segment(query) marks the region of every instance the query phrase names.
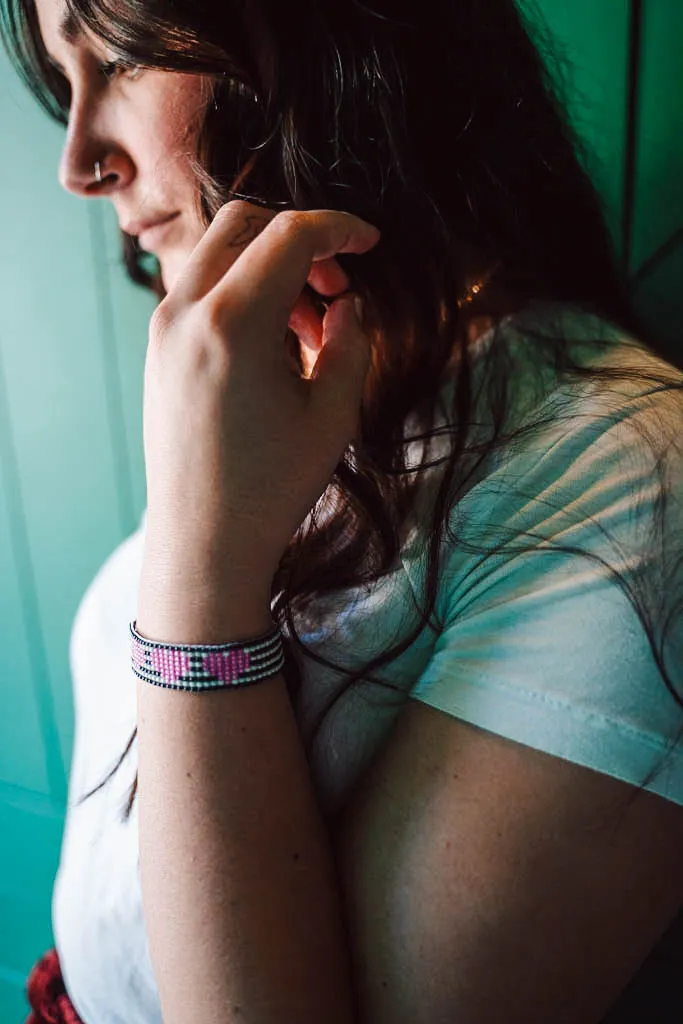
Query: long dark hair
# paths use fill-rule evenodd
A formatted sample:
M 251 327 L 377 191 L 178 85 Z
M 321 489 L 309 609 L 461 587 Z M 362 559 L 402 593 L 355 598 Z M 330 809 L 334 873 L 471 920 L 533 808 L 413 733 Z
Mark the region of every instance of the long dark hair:
M 306 741 L 308 752 L 324 716 L 347 688 L 362 679 L 390 687 L 371 673 L 407 650 L 425 628 L 442 629 L 434 610 L 446 535 L 453 544 L 449 518 L 477 468 L 493 453 L 550 422 L 547 418 L 505 431 L 512 382 L 502 322 L 529 308 L 574 309 L 613 326 L 663 358 L 661 375 L 643 367 L 586 366 L 571 353 L 570 340 L 550 316 L 545 331 L 527 324 L 538 367 L 545 359 L 565 385 L 639 379 L 662 390 L 681 391 L 681 378 L 636 312 L 606 221 L 602 201 L 586 169 L 589 155 L 566 115 L 567 61 L 531 4 L 525 16 L 512 0 L 368 0 L 327 0 L 232 0 L 219 4 L 190 0 L 67 0 L 67 8 L 125 61 L 155 68 L 209 75 L 212 91 L 197 152 L 198 201 L 207 227 L 222 204 L 237 196 L 276 209 L 344 209 L 380 227 L 382 241 L 361 259 L 339 256 L 353 289 L 365 299 L 366 324 L 377 342 L 359 438 L 344 454 L 321 502 L 316 504 L 282 557 L 272 588 L 272 612 L 287 634 L 285 676 L 293 708 L 300 692 L 302 655 L 332 666 L 328 660 L 307 650 L 297 631 L 295 615 L 315 612 L 316 600 L 341 588 L 366 587 L 392 572 L 427 469 L 442 471 L 432 508 L 422 523 L 428 559 L 423 607 L 415 631 L 356 671 L 343 669 L 346 683 L 326 705 Z M 33 0 L 5 0 L 3 34 L 14 64 L 49 115 L 67 124 L 70 84 L 46 61 Z M 665 578 L 646 592 L 611 570 L 640 617 L 663 681 L 683 709 L 683 702 L 665 668 L 664 637 L 654 638 L 654 620 L 672 623 L 682 604 Z M 474 402 L 468 331 L 473 316 L 489 316 L 493 325 L 486 399 L 494 429 L 486 440 L 471 443 Z M 130 277 L 163 299 L 164 287 L 130 237 L 123 235 L 123 258 Z M 448 367 L 458 367 L 448 425 L 435 427 L 439 395 Z M 660 491 L 651 542 L 662 536 L 667 491 L 660 471 Z M 493 279 L 469 302 L 459 302 L 469 283 L 494 267 Z M 425 439 L 422 470 L 406 465 L 407 442 Z M 430 445 L 437 436 L 450 442 L 449 454 L 434 460 Z M 109 780 L 131 748 L 136 729 L 116 766 L 84 800 Z M 675 602 L 667 613 L 653 605 L 665 594 Z M 668 551 L 657 567 L 681 568 Z M 123 816 L 129 816 L 137 788 L 137 774 Z M 409 417 L 419 425 L 418 433 L 406 438 Z M 656 466 L 661 471 L 663 451 L 657 451 Z M 335 515 L 320 515 L 324 503 Z

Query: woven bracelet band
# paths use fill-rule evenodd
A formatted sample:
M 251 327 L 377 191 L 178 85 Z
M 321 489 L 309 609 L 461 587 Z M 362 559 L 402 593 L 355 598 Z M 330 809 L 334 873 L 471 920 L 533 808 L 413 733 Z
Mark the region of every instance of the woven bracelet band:
M 276 675 L 284 665 L 284 651 L 281 634 L 278 627 L 258 638 L 243 642 L 237 641 L 221 644 L 196 645 L 155 642 L 141 636 L 136 631 L 136 620 L 129 624 L 132 641 L 132 669 L 138 677 L 158 686 L 195 692 L 214 689 L 249 685 Z

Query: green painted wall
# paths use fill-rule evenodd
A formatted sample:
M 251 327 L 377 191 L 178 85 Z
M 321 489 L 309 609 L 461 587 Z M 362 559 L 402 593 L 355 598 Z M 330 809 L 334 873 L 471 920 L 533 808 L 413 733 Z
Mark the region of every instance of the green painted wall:
M 0 250 L 0 705 L 4 712 L 0 720 L 0 1022 L 22 1024 L 28 1012 L 23 989 L 30 968 L 53 943 L 50 918 L 51 889 L 58 862 L 74 728 L 68 648 L 72 620 L 86 586 L 113 548 L 136 527 L 146 500 L 141 432 L 142 386 L 148 322 L 155 299 L 128 282 L 118 258 L 118 233 L 115 214 L 107 201 L 84 203 L 65 193 L 55 180 L 63 133 L 37 107 L 0 50 L 0 137 L 5 141 L 0 159 L 0 213 L 4 242 Z
M 64 193 L 55 179 L 63 133 L 37 108 L 0 50 L 0 216 L 4 241 L 0 249 L 0 706 L 5 710 L 0 721 L 0 1022 L 22 1024 L 28 1012 L 23 986 L 33 964 L 53 943 L 50 919 L 51 889 L 58 862 L 73 734 L 73 711 L 67 646 L 72 620 L 83 593 L 103 561 L 136 526 L 146 502 L 142 436 L 142 385 L 148 321 L 155 299 L 127 281 L 119 257 L 116 217 L 106 201 L 84 203 Z M 679 0 L 646 0 L 642 39 L 631 269 L 636 270 L 683 227 L 683 64 L 683 6 Z M 605 209 L 617 243 L 623 250 L 624 163 L 626 156 L 629 4 L 624 0 L 544 0 L 539 6 L 575 68 L 570 80 L 572 114 L 591 149 L 590 168 L 605 198 Z M 638 289 L 641 306 L 670 342 L 672 354 L 683 354 L 683 244 L 679 241 Z

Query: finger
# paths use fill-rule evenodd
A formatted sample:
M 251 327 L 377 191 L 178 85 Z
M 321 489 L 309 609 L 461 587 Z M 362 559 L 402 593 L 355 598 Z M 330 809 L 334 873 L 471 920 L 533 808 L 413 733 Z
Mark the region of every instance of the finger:
M 209 227 L 192 252 L 173 290 L 173 297 L 182 302 L 198 301 L 211 291 L 235 262 L 241 254 L 277 215 L 276 212 L 242 200 L 233 200 L 220 208 Z
M 211 298 L 219 308 L 224 306 L 244 312 L 243 325 L 248 324 L 253 329 L 240 332 L 246 344 L 271 344 L 273 337 L 280 337 L 286 328 L 292 308 L 300 295 L 315 263 L 333 258 L 340 253 L 365 253 L 380 239 L 380 230 L 347 212 L 322 210 L 301 212 L 289 211 L 278 214 L 251 242 L 247 251 L 242 253 L 211 292 Z M 253 296 L 259 296 L 260 301 L 255 304 Z
M 222 207 L 192 253 L 174 290 L 174 295 L 183 302 L 197 301 L 210 291 L 231 267 L 240 255 L 261 232 L 278 215 L 275 211 L 241 200 L 233 200 Z M 333 296 L 346 291 L 350 283 L 347 275 L 334 259 L 322 261 L 312 267 L 309 283 L 319 294 Z
M 310 377 L 315 386 L 312 391 L 312 400 L 321 422 L 327 421 L 346 443 L 354 437 L 357 429 L 366 378 L 371 364 L 371 345 L 355 310 L 353 294 L 338 299 L 328 310 L 323 323 L 323 345 Z
M 323 334 L 323 319 L 316 309 L 309 295 L 304 291 L 298 299 L 291 312 L 288 323 L 289 327 L 294 331 L 301 343 L 313 353 L 317 355 L 322 344 Z
M 326 260 L 322 260 L 313 264 L 307 281 L 315 291 L 324 296 L 337 296 L 349 289 L 350 280 L 335 258 Z

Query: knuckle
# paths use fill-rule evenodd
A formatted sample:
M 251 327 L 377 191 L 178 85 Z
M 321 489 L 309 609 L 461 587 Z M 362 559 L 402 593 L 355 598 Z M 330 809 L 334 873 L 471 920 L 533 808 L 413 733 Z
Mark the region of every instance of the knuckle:
M 286 210 L 278 213 L 272 223 L 285 233 L 297 233 L 303 231 L 307 222 L 306 213 L 302 211 L 294 210 Z
M 192 366 L 208 372 L 215 377 L 219 377 L 228 368 L 229 346 L 225 333 L 225 310 L 216 302 L 205 302 L 193 309 L 193 314 L 185 326 L 188 342 L 185 346 L 186 357 Z
M 220 336 L 226 313 L 225 306 L 207 296 L 202 304 L 201 317 L 201 322 L 203 330 L 208 338 L 212 338 Z
M 240 199 L 231 199 L 220 207 L 215 217 L 219 217 L 223 219 L 229 217 L 242 210 L 251 208 L 251 204 L 244 200 Z
M 240 305 L 236 300 L 223 295 L 219 298 L 208 295 L 201 304 L 201 309 L 197 311 L 200 317 L 202 331 L 212 342 L 215 338 L 221 346 L 226 344 L 226 329 L 240 322 L 242 313 Z
M 233 200 L 221 206 L 217 212 L 214 219 L 221 222 L 233 215 L 235 211 L 235 203 L 240 201 Z
M 163 335 L 168 329 L 173 319 L 173 314 L 171 306 L 168 301 L 168 297 L 166 297 L 156 306 L 151 315 L 149 323 L 150 329 L 157 336 Z

